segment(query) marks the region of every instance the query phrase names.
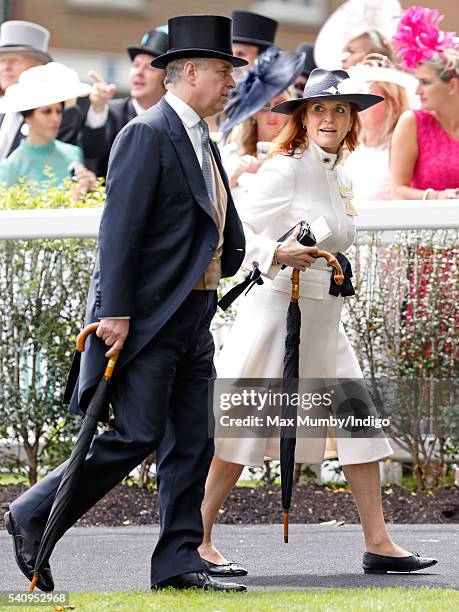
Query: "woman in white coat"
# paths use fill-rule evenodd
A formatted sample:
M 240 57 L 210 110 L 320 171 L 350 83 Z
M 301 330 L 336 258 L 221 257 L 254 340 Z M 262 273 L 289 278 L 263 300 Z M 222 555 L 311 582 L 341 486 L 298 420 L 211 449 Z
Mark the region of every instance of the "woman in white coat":
M 302 315 L 300 351 L 300 378 L 362 378 L 362 372 L 340 322 L 342 297 L 329 294 L 331 272 L 324 259 L 313 259 L 314 247 L 303 247 L 293 236 L 281 244 L 276 239 L 302 219 L 314 224 L 323 217 L 331 233 L 319 246 L 334 253 L 344 251 L 352 244 L 355 234 L 354 209 L 350 200 L 351 187 L 339 165 L 343 144 L 352 151 L 356 146 L 360 125 L 358 112 L 383 100 L 378 96 L 352 92 L 354 85 L 346 72 L 317 69 L 311 73 L 302 98 L 283 102 L 273 107 L 273 111 L 290 115 L 289 121 L 277 139 L 268 159 L 257 174 L 240 209 L 247 241 L 246 263 L 250 265 L 256 262 L 265 280 L 264 286 L 255 286 L 240 305 L 237 317 L 216 363 L 218 378 L 282 378 L 286 328 L 285 321 L 291 293 L 290 269 L 281 270 L 281 264 L 301 270 L 299 303 Z M 392 453 L 388 440 L 383 435 L 371 438 L 349 438 L 297 439 L 296 461 L 312 463 L 337 456 L 352 490 L 361 521 L 365 540 L 364 572 L 411 571 L 434 565 L 436 561 L 414 555 L 395 544 L 387 531 L 383 516 L 378 460 Z M 211 529 L 221 505 L 240 475 L 244 465 L 261 466 L 265 456 L 279 458 L 279 439 L 255 437 L 246 438 L 215 438 L 215 458 L 209 472 L 202 509 L 205 537 L 199 550 L 208 572 L 214 575 L 243 575 L 247 571 L 234 563 L 230 563 L 212 546 Z

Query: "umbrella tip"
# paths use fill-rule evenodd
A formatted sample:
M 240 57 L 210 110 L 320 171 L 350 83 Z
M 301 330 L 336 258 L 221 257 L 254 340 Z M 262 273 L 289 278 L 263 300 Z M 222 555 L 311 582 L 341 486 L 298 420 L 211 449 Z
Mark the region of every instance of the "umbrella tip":
M 289 537 L 289 525 L 288 512 L 284 512 L 284 543 L 288 543 Z
M 31 593 L 33 592 L 37 584 L 38 580 L 38 574 L 34 574 L 34 575 L 31 582 L 29 586 L 28 592 Z

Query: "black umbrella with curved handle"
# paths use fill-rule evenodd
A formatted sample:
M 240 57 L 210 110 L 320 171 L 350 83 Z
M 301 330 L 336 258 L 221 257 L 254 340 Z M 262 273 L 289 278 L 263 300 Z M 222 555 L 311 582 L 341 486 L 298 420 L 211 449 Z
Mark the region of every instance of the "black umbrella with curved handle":
M 110 382 L 119 354 L 115 354 L 108 362 L 101 380 L 98 385 L 86 412 L 76 441 L 56 493 L 41 541 L 34 569 L 34 576 L 29 587 L 29 592 L 33 591 L 37 583 L 42 566 L 49 558 L 52 553 L 57 542 L 62 534 L 66 518 L 73 499 L 76 487 L 79 481 L 81 470 L 97 428 L 97 424 L 106 405 Z M 76 347 L 79 352 L 83 352 L 85 348 L 85 341 L 88 335 L 97 330 L 99 323 L 92 323 L 83 329 L 77 338 Z
M 292 284 L 291 299 L 287 313 L 283 381 L 283 397 L 285 393 L 290 398 L 293 394 L 298 392 L 299 372 L 299 354 L 301 323 L 301 311 L 298 303 L 299 297 L 299 269 L 293 269 L 291 280 Z M 295 461 L 296 433 L 296 407 L 289 401 L 282 404 L 282 418 L 285 425 L 281 426 L 280 453 L 281 487 L 282 505 L 284 513 L 284 542 L 288 544 L 289 532 L 289 512 L 292 496 Z M 338 285 L 342 285 L 344 281 L 343 273 L 339 262 L 331 253 L 318 249 L 316 253 L 310 253 L 315 257 L 325 257 L 329 266 L 334 268 L 334 282 Z

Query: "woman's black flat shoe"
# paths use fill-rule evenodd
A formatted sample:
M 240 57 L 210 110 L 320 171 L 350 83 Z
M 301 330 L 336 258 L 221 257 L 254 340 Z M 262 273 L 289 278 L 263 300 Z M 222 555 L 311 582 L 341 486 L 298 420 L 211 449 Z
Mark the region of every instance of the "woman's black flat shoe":
M 238 564 L 232 562 L 225 564 L 215 564 L 202 558 L 203 565 L 204 563 L 204 568 L 208 575 L 215 577 L 225 577 L 240 576 L 244 576 L 248 574 L 247 570 Z
M 365 552 L 363 556 L 363 562 L 362 566 L 365 574 L 383 574 L 389 572 L 410 572 L 424 569 L 437 564 L 437 559 L 421 557 L 417 552 L 407 557 L 398 557 L 386 556 Z

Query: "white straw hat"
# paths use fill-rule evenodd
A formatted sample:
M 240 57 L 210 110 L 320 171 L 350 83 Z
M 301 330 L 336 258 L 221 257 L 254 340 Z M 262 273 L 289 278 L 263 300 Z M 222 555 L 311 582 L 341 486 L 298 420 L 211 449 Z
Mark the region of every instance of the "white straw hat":
M 314 46 L 314 55 L 317 66 L 329 70 L 341 68 L 341 59 L 344 48 L 349 41 L 364 34 L 376 31 L 389 41 L 395 32 L 398 24 L 396 17 L 400 15 L 402 10 L 399 0 L 347 0 L 334 11 L 323 25 L 317 36 Z
M 390 68 L 375 66 L 370 66 L 362 64 L 358 64 L 346 69 L 351 78 L 356 78 L 370 83 L 379 81 L 390 83 L 401 86 L 409 92 L 416 89 L 418 83 L 416 78 L 412 75 L 406 72 L 394 68 Z
M 404 88 L 409 102 L 410 108 L 419 108 L 419 99 L 416 93 L 418 82 L 416 78 L 411 74 L 395 67 L 388 61 L 386 66 L 372 65 L 364 62 L 350 67 L 347 71 L 351 79 L 355 79 L 369 83 L 382 82 L 394 84 Z M 370 54 L 368 58 L 373 57 Z
M 20 76 L 17 84 L 13 84 L 7 88 L 4 96 L 0 101 L 0 113 L 15 112 L 29 110 L 79 97 L 87 96 L 91 90 L 91 85 L 80 82 L 78 75 L 75 71 L 64 65 L 56 62 L 52 62 L 47 64 L 33 67 L 23 72 Z

